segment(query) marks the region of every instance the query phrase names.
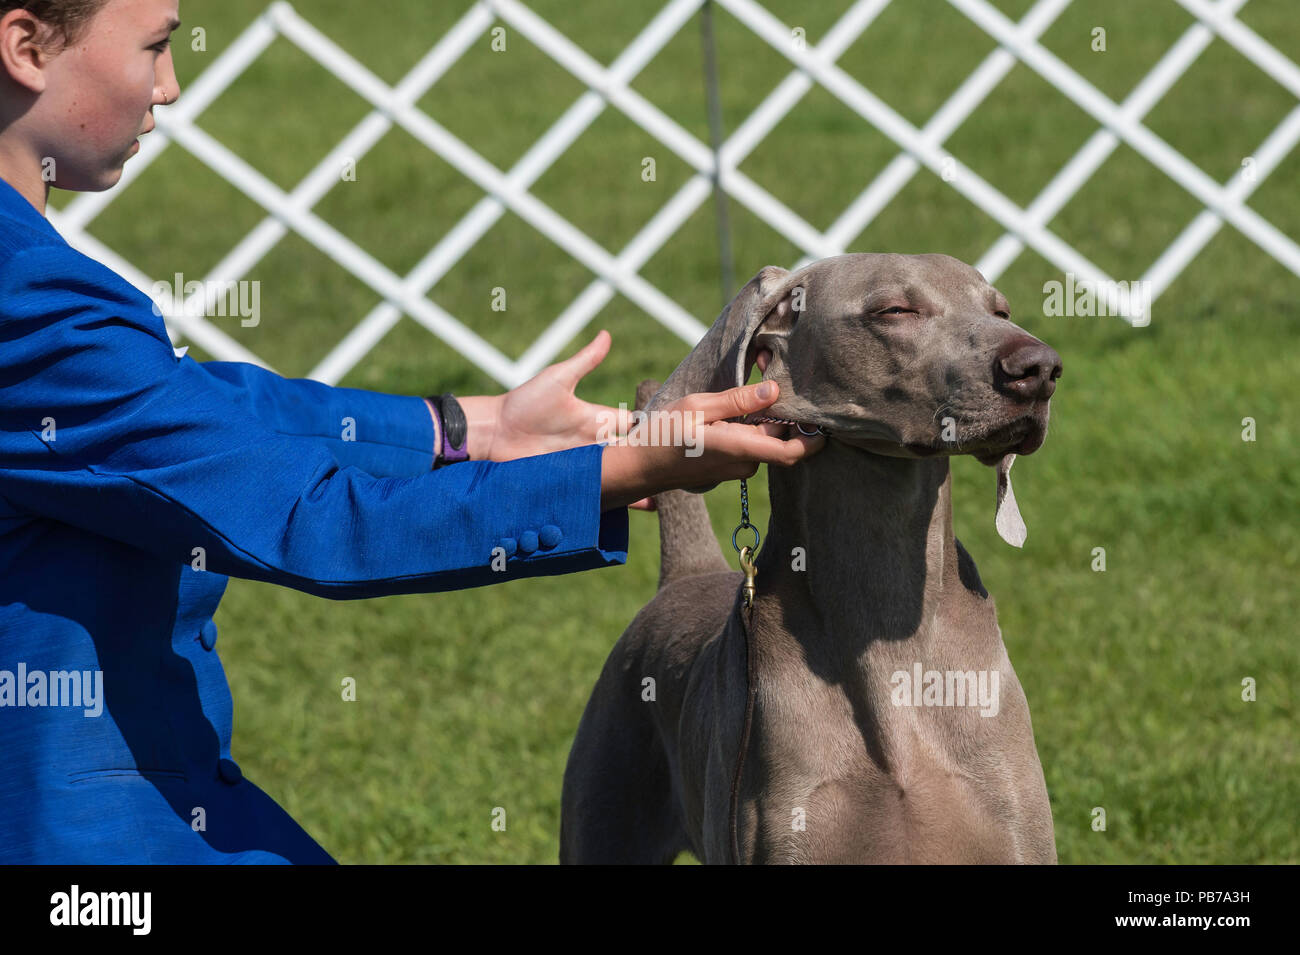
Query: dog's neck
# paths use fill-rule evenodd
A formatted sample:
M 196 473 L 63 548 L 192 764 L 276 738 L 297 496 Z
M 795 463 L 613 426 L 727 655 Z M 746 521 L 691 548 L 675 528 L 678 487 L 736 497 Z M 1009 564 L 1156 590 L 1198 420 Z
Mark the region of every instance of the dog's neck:
M 925 641 L 946 588 L 959 583 L 952 523 L 948 458 L 886 458 L 831 439 L 823 450 L 792 468 L 768 467 L 772 518 L 758 560 L 757 589 L 770 611 L 781 605 L 804 604 L 821 624 L 791 636 L 803 645 L 805 653 L 843 662 L 847 652 L 854 660 L 873 641 Z

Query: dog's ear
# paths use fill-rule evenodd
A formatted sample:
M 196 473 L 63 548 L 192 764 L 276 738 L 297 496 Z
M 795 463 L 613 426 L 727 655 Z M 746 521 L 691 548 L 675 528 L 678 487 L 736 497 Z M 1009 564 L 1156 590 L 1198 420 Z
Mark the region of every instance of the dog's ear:
M 664 406 L 689 394 L 704 392 L 719 392 L 744 385 L 752 369 L 757 351 L 756 334 L 770 316 L 774 335 L 794 319 L 794 310 L 803 307 L 802 291 L 795 295 L 794 290 L 801 280 L 798 275 L 776 266 L 766 266 L 757 273 L 724 308 L 709 330 L 668 378 L 646 407 L 647 412 L 661 411 Z M 715 488 L 716 484 L 685 489 L 695 493 L 702 493 Z
M 665 405 L 689 394 L 701 392 L 719 392 L 744 385 L 752 369 L 758 347 L 755 337 L 761 325 L 767 331 L 766 319 L 772 318 L 772 330 L 775 335 L 794 317 L 793 307 L 802 307 L 802 294 L 795 295 L 796 274 L 776 266 L 766 266 L 757 273 L 724 308 L 709 330 L 668 378 L 646 409 L 659 410 Z
M 744 365 L 742 383 L 747 380 L 758 355 L 766 349 L 771 355 L 768 363 L 760 368 L 766 378 L 788 379 L 787 369 L 789 357 L 788 341 L 801 315 L 806 307 L 806 288 L 803 279 L 798 282 L 785 282 L 780 286 L 784 293 L 772 306 L 759 324 L 750 341 Z M 782 383 L 783 393 L 789 397 L 789 385 Z M 773 368 L 772 374 L 768 374 L 768 368 Z

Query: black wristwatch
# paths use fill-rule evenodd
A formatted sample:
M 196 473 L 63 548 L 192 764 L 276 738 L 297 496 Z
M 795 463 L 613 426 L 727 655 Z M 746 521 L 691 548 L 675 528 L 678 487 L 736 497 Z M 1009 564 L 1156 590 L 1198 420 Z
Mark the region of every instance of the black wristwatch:
M 447 464 L 468 460 L 467 441 L 467 421 L 462 408 L 452 393 L 448 392 L 440 395 L 431 395 L 426 398 L 432 404 L 438 420 L 441 439 L 433 465 L 433 470 Z

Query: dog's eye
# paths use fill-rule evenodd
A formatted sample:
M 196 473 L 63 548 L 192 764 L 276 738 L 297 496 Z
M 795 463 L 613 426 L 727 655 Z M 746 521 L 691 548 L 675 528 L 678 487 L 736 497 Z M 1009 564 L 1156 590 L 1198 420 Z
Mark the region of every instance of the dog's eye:
M 919 314 L 915 309 L 908 308 L 901 306 L 895 306 L 878 310 L 876 314 L 882 315 L 903 314 Z

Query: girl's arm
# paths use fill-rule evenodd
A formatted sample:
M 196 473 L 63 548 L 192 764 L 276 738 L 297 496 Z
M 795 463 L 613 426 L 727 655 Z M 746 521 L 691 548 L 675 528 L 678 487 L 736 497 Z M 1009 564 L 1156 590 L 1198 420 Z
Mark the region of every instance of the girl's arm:
M 287 438 L 231 398 L 230 389 L 193 360 L 178 359 L 150 300 L 104 266 L 63 245 L 0 254 L 0 494 L 18 512 L 49 518 L 188 564 L 203 547 L 208 571 L 272 582 L 324 596 L 343 599 L 463 588 L 626 562 L 627 510 L 600 510 L 602 446 L 596 444 L 503 463 L 472 461 L 408 477 L 378 477 L 339 462 L 319 443 Z M 363 407 L 357 424 L 374 423 Z
M 249 412 L 267 427 L 283 435 L 305 439 L 325 448 L 341 466 L 354 466 L 373 475 L 384 477 L 417 476 L 433 468 L 434 430 L 428 407 L 422 398 L 331 386 L 308 379 L 289 379 L 252 363 L 210 361 L 197 364 L 227 393 L 230 401 Z

